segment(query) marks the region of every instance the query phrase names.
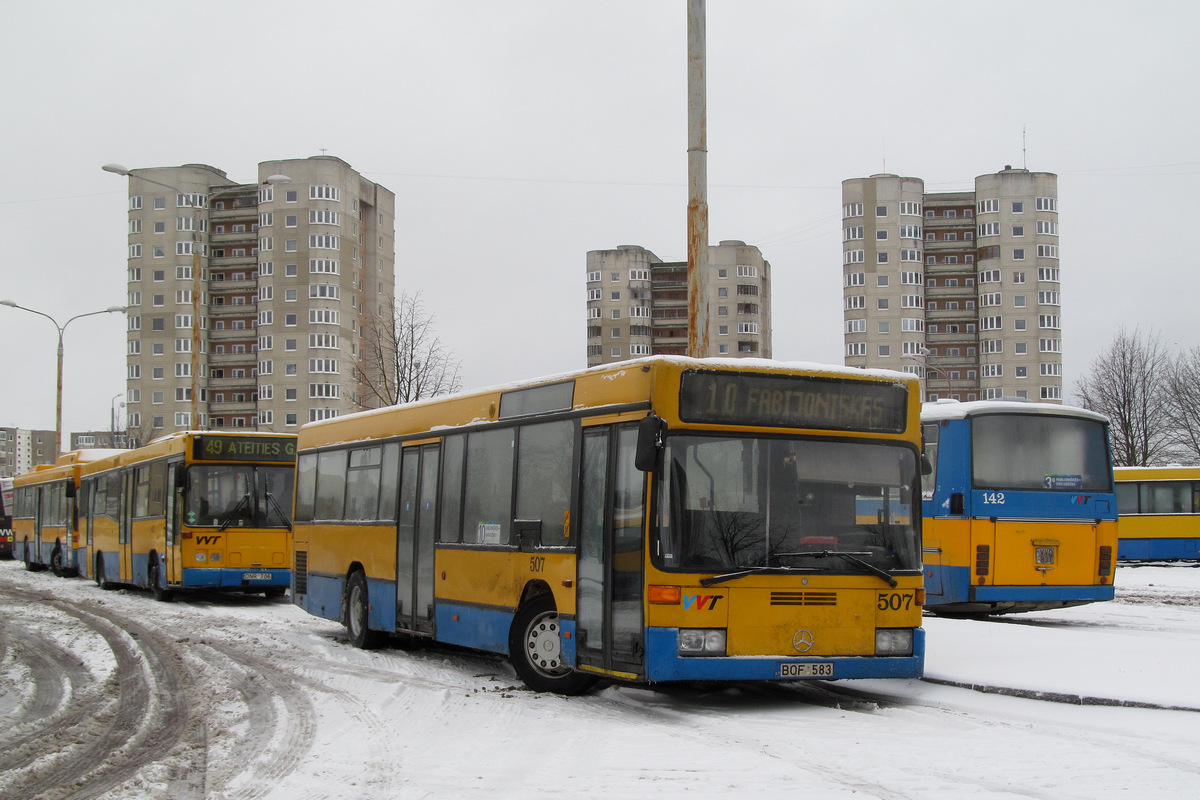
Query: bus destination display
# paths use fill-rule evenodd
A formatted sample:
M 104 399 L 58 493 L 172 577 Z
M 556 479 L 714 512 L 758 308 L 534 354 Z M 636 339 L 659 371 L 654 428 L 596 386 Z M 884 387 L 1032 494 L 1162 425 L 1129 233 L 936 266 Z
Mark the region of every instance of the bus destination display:
M 287 438 L 270 439 L 254 436 L 199 436 L 194 439 L 193 450 L 193 460 L 201 461 L 294 462 L 296 458 L 296 440 Z
M 682 375 L 680 399 L 680 416 L 684 421 L 720 424 L 901 433 L 905 430 L 908 395 L 904 384 L 806 376 L 688 371 Z

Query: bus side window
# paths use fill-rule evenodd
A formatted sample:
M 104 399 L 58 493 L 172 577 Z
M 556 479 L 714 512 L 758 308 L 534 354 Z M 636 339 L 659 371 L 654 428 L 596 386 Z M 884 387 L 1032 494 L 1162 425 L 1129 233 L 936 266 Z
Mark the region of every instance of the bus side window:
M 924 464 L 922 471 L 922 494 L 924 499 L 931 499 L 936 489 L 937 480 L 938 454 L 939 428 L 937 424 L 922 425 L 923 443 L 923 458 L 928 462 L 929 471 L 925 473 Z

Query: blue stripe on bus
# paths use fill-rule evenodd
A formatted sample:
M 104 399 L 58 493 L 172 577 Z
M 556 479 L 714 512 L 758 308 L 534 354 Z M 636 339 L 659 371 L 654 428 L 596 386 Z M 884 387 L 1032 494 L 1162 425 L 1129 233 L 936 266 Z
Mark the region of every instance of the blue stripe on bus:
M 291 578 L 291 569 L 244 568 L 246 569 L 218 568 L 183 568 L 181 586 L 187 588 L 226 588 L 290 586 Z M 243 576 L 248 573 L 270 574 L 270 579 L 243 581 Z M 140 581 L 145 582 L 145 555 L 140 555 L 142 562 Z M 134 554 L 134 573 L 138 574 L 137 560 L 140 554 Z
M 1112 600 L 1115 594 L 1113 585 L 1056 586 L 972 586 L 971 600 L 979 602 L 1021 602 L 1026 601 L 1079 602 L 1090 602 Z
M 514 615 L 512 611 L 494 608 L 484 608 L 441 602 L 435 604 L 436 639 L 441 642 L 504 654 L 508 654 L 508 637 Z M 573 659 L 565 663 L 575 663 Z
M 765 656 L 684 657 L 678 656 L 678 628 L 646 628 L 646 679 L 650 681 L 681 680 L 761 680 L 778 679 L 779 665 L 783 663 L 833 663 L 834 679 L 867 678 L 918 678 L 922 676 L 925 650 L 925 631 L 921 628 L 914 629 L 914 655 L 907 657 L 833 657 L 789 658 Z
M 1181 539 L 1119 539 L 1118 548 L 1118 558 L 1132 560 L 1148 560 L 1197 559 L 1200 555 L 1200 538 L 1183 538 Z

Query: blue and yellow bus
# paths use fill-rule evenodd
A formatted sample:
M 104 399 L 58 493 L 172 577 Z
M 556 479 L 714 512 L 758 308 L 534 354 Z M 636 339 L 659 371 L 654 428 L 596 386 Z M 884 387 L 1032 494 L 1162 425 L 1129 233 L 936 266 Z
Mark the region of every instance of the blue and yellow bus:
M 82 449 L 61 454 L 53 465 L 40 465 L 28 473 L 13 478 L 14 507 L 12 524 L 14 557 L 23 561 L 27 570 L 40 571 L 48 568 L 61 577 L 77 574 L 73 554 L 78 542 L 77 525 L 79 515 L 77 497 L 82 469 L 92 461 L 105 458 L 120 451 L 99 449 Z
M 419 637 L 506 655 L 530 689 L 570 694 L 586 691 L 598 678 L 627 682 L 914 677 L 922 675 L 924 651 L 919 500 L 919 415 L 916 382 L 901 373 L 785 364 L 762 360 L 706 360 L 654 357 L 488 390 L 428 400 L 304 425 L 299 434 L 293 600 L 310 613 L 344 623 L 355 646 L 372 647 L 385 635 Z
M 923 495 L 925 584 L 929 611 L 944 614 L 999 614 L 1065 607 L 1112 599 L 1117 536 L 1117 507 L 1113 484 L 1107 417 L 1069 406 L 1006 400 L 957 403 L 947 400 L 924 405 L 922 415 L 925 455 L 933 469 L 925 477 Z
M 251 592 L 282 596 L 291 582 L 291 504 L 293 496 L 296 436 L 287 434 L 253 433 L 180 432 L 86 465 L 81 478 L 79 543 L 74 557 L 81 573 L 105 589 L 120 584 L 149 588 L 159 600 L 167 600 L 175 590 L 192 589 Z
M 1167 467 L 1118 467 L 1114 469 L 1119 516 L 1118 534 L 1119 542 L 1118 558 L 1124 560 L 1200 560 L 1200 466 L 1171 466 Z

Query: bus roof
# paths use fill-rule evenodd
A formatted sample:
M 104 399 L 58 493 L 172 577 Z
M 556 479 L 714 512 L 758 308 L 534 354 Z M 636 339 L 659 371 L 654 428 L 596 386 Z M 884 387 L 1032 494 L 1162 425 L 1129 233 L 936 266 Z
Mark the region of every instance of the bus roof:
M 801 372 L 807 376 L 851 380 L 883 381 L 904 384 L 915 394 L 916 376 L 893 370 L 856 368 L 810 362 L 788 362 L 758 358 L 713 358 L 699 359 L 683 356 L 664 356 L 660 355 L 603 365 L 425 399 L 409 403 L 363 411 L 305 424 L 301 429 L 302 447 L 316 447 L 380 437 L 361 435 L 367 421 L 374 418 L 381 423 L 400 409 L 409 411 L 437 405 L 450 404 L 455 421 L 431 429 L 463 426 L 497 420 L 492 401 L 505 392 L 570 381 L 582 378 L 601 381 L 641 373 L 648 374 L 658 369 L 678 370 L 705 369 L 768 373 Z M 573 409 L 587 407 L 586 403 L 576 401 Z
M 1114 476 L 1117 481 L 1148 480 L 1183 480 L 1200 478 L 1200 466 L 1170 465 L 1163 466 L 1114 466 Z
M 921 414 L 922 421 L 927 422 L 966 418 L 987 414 L 1010 414 L 1066 416 L 1108 423 L 1108 418 L 1101 414 L 1078 407 L 1049 403 L 1041 403 L 1012 399 L 959 402 L 952 400 L 941 400 L 923 404 Z

